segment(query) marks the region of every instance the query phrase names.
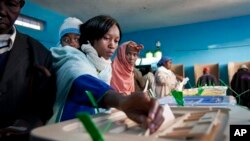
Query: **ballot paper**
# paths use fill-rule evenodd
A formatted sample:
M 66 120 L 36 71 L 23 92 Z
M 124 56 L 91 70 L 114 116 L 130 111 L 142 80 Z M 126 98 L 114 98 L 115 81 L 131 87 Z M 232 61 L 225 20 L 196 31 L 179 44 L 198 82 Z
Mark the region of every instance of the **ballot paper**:
M 166 105 L 163 105 L 163 109 L 164 109 L 163 111 L 164 121 L 160 127 L 159 128 L 154 134 L 158 134 L 160 132 L 164 130 L 169 126 L 174 123 L 175 117 L 173 113 L 168 104 L 164 104 Z M 149 136 L 149 128 L 144 134 L 145 136 Z

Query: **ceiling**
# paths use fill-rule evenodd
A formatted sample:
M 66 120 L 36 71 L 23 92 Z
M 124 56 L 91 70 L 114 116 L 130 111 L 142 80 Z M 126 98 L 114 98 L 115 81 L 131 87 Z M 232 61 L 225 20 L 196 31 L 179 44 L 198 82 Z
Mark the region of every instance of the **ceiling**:
M 120 24 L 123 32 L 131 32 L 143 30 L 148 29 L 179 25 L 194 23 L 205 21 L 228 18 L 233 17 L 246 15 L 250 15 L 250 0 L 29 0 L 32 2 L 53 10 L 64 15 L 69 16 L 73 16 L 77 17 L 83 21 L 85 21 L 90 18 L 97 15 L 104 14 L 109 15 L 115 18 Z

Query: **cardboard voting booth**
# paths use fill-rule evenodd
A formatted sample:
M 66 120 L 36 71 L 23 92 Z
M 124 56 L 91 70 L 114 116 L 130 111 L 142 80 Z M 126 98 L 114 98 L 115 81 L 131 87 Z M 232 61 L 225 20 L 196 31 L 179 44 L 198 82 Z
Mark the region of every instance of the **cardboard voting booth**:
M 171 69 L 174 73 L 175 74 L 176 74 L 183 77 L 184 78 L 185 78 L 185 74 L 184 65 L 182 64 L 173 64 Z
M 219 65 L 218 63 L 216 64 L 195 64 L 194 66 L 194 70 L 195 84 L 197 84 L 197 80 L 198 82 L 199 77 L 203 75 L 203 70 L 206 66 L 207 67 L 210 69 L 210 74 L 211 74 L 215 76 L 218 81 L 220 77 L 219 76 Z
M 228 76 L 229 84 L 230 84 L 234 74 L 235 74 L 240 67 L 240 66 L 244 64 L 250 69 L 250 61 L 248 62 L 229 62 L 228 65 Z

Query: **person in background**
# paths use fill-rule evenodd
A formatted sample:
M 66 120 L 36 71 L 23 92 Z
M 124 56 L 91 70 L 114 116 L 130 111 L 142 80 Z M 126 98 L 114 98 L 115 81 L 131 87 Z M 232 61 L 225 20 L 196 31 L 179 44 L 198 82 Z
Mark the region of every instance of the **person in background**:
M 197 87 L 202 86 L 211 86 L 218 85 L 218 82 L 215 76 L 210 73 L 210 69 L 209 67 L 205 67 L 203 70 L 203 75 L 199 77 L 198 81 L 197 82 Z
M 250 72 L 248 67 L 245 64 L 241 65 L 237 72 L 234 75 L 231 82 L 231 88 L 237 93 L 236 95 L 234 92 L 232 95 L 237 98 L 236 99 L 238 104 L 248 107 L 250 110 Z M 242 94 L 240 97 L 236 97 L 238 96 L 237 94 Z M 245 93 L 243 94 L 241 93 Z
M 148 81 L 149 85 L 148 83 L 148 89 L 153 91 L 155 87 L 154 85 L 155 77 L 155 76 L 152 69 L 151 65 L 147 67 L 147 72 L 146 70 L 147 73 L 143 75 L 144 80 L 147 81 Z
M 139 78 L 143 79 L 141 74 L 135 73 L 134 66 L 139 54 L 140 50 L 143 49 L 143 46 L 136 43 L 132 41 L 128 41 L 124 43 L 118 48 L 118 50 L 117 54 L 112 64 L 112 71 L 111 86 L 116 90 L 121 93 L 125 95 L 129 95 L 132 93 L 130 92 L 135 92 L 135 77 L 141 79 Z
M 135 68 L 134 69 L 133 74 L 134 72 L 134 82 L 135 90 L 136 92 L 143 91 L 145 87 L 146 81 L 143 77 L 142 73 L 139 69 Z
M 157 64 L 158 68 L 156 71 L 155 76 L 155 89 L 154 91 L 156 95 L 156 97 L 160 98 L 165 96 L 170 95 L 171 91 L 172 90 L 176 88 L 177 84 L 177 80 L 175 75 L 171 70 L 172 63 L 172 59 L 170 57 L 166 56 L 165 56 L 161 58 Z
M 80 49 L 79 39 L 80 37 L 80 25 L 83 24 L 82 21 L 77 18 L 73 17 L 69 17 L 65 19 L 60 27 L 59 32 L 59 42 L 57 47 L 72 47 L 78 49 Z M 55 119 L 55 113 L 54 115 L 50 120 L 48 123 L 54 123 Z M 56 114 L 58 111 L 58 108 L 54 106 L 54 110 Z M 50 49 L 53 53 L 54 47 Z M 57 79 L 57 81 L 61 81 L 61 79 Z M 57 93 L 57 97 L 58 96 L 61 94 Z M 61 90 L 62 90 L 62 88 L 58 88 Z M 57 103 L 59 103 L 57 100 L 56 104 Z M 59 83 L 61 82 L 56 82 Z M 66 89 L 67 91 L 67 86 Z M 62 64 L 63 66 L 63 63 Z M 57 99 L 58 100 L 58 97 Z
M 111 68 L 111 57 L 117 48 L 121 37 L 121 31 L 118 22 L 110 16 L 100 15 L 90 19 L 80 26 L 80 40 L 81 50 L 66 46 L 62 48 L 53 48 L 52 52 L 54 59 L 53 67 L 56 69 L 57 77 L 57 89 L 58 87 L 57 100 L 55 106 L 56 111 L 59 111 L 54 115 L 55 121 L 61 121 L 75 118 L 75 114 L 78 112 L 87 112 L 91 114 L 96 114 L 95 109 L 96 107 L 90 101 L 88 95 L 90 91 L 98 106 L 99 107 L 107 108 L 114 107 L 125 112 L 129 118 L 146 127 L 149 128 L 151 133 L 156 131 L 162 123 L 164 119 L 162 114 L 163 110 L 162 106 L 160 106 L 156 100 L 150 98 L 144 93 L 139 93 L 129 96 L 124 96 L 115 91 L 110 85 L 109 87 L 112 69 Z
M 59 36 L 60 42 L 59 46 L 65 47 L 63 46 L 69 46 L 74 47 L 79 49 L 80 47 L 79 43 L 80 33 L 79 27 L 82 23 L 82 21 L 74 17 L 69 17 L 65 19 L 59 30 Z
M 29 140 L 29 134 L 32 129 L 44 125 L 52 115 L 53 111 L 53 105 L 55 98 L 56 91 L 55 76 L 51 68 L 52 66 L 52 57 L 50 52 L 41 43 L 29 36 L 21 33 L 16 30 L 14 23 L 19 15 L 21 10 L 25 3 L 25 0 L 0 0 L 0 140 L 2 141 L 9 140 L 7 141 Z

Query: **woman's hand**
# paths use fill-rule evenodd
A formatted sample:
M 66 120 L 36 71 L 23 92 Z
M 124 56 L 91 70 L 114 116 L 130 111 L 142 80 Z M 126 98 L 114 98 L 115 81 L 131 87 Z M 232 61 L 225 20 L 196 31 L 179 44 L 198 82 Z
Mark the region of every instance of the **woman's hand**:
M 147 94 L 142 92 L 134 92 L 136 93 L 131 93 L 131 95 L 124 97 L 122 101 L 120 102 L 119 107 L 120 110 L 124 111 L 129 118 L 140 124 L 144 127 L 149 129 L 150 130 L 150 134 L 154 133 L 160 126 L 163 122 L 164 121 L 163 112 L 163 107 L 159 105 L 158 101 L 155 99 L 149 98 Z

